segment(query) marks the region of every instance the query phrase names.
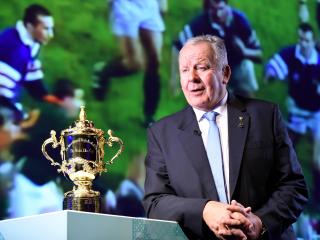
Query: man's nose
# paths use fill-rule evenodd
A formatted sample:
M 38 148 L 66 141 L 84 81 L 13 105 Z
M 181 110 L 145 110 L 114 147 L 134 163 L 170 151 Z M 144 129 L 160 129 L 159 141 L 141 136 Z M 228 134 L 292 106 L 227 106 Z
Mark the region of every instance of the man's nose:
M 199 76 L 196 70 L 197 69 L 191 69 L 189 72 L 189 79 L 190 81 L 194 81 L 199 79 Z

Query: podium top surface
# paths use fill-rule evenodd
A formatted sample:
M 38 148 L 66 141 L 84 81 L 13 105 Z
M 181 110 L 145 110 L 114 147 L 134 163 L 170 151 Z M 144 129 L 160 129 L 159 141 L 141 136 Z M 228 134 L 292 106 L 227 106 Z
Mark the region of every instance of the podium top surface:
M 74 211 L 70 210 L 63 211 L 53 212 L 49 213 L 25 217 L 0 221 L 0 240 L 23 239 L 30 239 L 39 240 L 46 239 L 50 240 L 57 239 L 79 240 L 86 239 L 98 239 L 148 240 L 158 240 L 187 239 L 177 222 L 142 218 L 137 218 L 114 215 Z

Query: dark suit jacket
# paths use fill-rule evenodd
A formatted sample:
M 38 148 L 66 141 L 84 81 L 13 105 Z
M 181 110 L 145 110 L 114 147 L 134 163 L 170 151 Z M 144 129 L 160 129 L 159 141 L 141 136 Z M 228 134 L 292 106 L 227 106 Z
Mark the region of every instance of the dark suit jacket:
M 303 174 L 280 114 L 277 105 L 268 102 L 243 98 L 237 98 L 229 95 L 228 102 L 228 116 L 230 189 L 231 197 L 246 206 L 251 206 L 254 213 L 260 217 L 268 230 L 267 239 L 295 239 L 291 224 L 295 222 L 307 200 L 308 194 Z M 218 198 L 208 160 L 195 114 L 190 106 L 182 111 L 161 120 L 148 129 L 148 152 L 146 158 L 146 176 L 144 205 L 148 217 L 152 218 L 178 221 L 190 239 L 207 239 L 214 238 L 203 221 L 202 214 L 206 202 L 210 200 L 217 200 Z

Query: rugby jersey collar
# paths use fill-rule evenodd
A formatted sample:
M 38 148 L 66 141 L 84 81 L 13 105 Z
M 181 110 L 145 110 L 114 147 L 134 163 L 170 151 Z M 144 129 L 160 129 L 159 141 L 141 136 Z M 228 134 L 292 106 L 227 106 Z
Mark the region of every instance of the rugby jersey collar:
M 21 20 L 19 20 L 16 24 L 16 29 L 22 42 L 26 45 L 33 47 L 34 44 L 37 44 L 33 39 L 29 32 L 28 32 L 26 28 Z
M 33 40 L 32 36 L 30 34 L 27 30 L 22 21 L 20 19 L 16 24 L 16 29 L 18 33 L 21 40 L 25 45 L 30 46 L 31 50 L 31 54 L 33 57 L 36 56 L 39 51 L 40 47 L 40 44 Z
M 308 64 L 312 65 L 312 64 L 314 65 L 318 63 L 318 56 L 317 52 L 314 48 L 311 54 L 311 57 L 308 59 L 307 59 L 301 54 L 300 49 L 301 47 L 298 45 L 296 45 L 295 52 L 295 57 L 300 60 L 303 64 Z

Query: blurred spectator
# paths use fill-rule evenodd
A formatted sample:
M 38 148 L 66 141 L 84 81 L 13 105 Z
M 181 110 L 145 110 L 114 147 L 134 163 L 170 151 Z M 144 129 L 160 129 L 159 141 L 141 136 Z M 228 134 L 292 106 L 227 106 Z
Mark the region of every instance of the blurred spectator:
M 288 85 L 288 98 L 287 102 L 288 114 L 288 122 L 289 134 L 295 146 L 302 136 L 310 132 L 312 136 L 313 148 L 312 165 L 313 179 L 314 181 L 312 198 L 314 210 L 320 210 L 320 190 L 318 186 L 320 185 L 320 56 L 315 47 L 314 32 L 311 25 L 307 23 L 303 23 L 299 26 L 298 33 L 298 44 L 283 48 L 269 60 L 265 68 L 265 79 L 268 81 L 275 78 L 281 80 L 286 80 Z
M 306 2 L 308 1 L 304 0 L 298 0 L 299 4 L 298 9 L 298 16 L 301 23 L 305 23 L 309 22 L 310 15 L 309 12 Z
M 21 128 L 19 125 L 16 125 L 12 122 L 7 120 L 6 121 L 4 117 L 0 115 L 0 151 L 2 152 L 5 150 L 9 149 L 12 143 L 17 140 L 20 139 L 22 139 L 26 137 Z
M 19 20 L 14 27 L 6 29 L 0 33 L 0 114 L 8 118 L 14 119 L 17 123 L 26 117 L 19 99 L 22 88 L 26 88 L 33 97 L 38 100 L 60 104 L 59 99 L 52 95 L 49 95 L 43 83 L 42 79 L 44 75 L 42 71 L 40 60 L 38 58 L 41 46 L 47 44 L 53 36 L 53 31 L 54 23 L 53 18 L 48 10 L 44 7 L 37 4 L 33 4 L 26 8 L 24 13 L 23 20 Z
M 131 1 L 125 0 L 113 0 L 111 3 L 111 15 L 112 29 L 119 45 L 121 54 L 120 58 L 115 58 L 106 64 L 97 64 L 94 69 L 95 73 L 93 85 L 93 92 L 97 100 L 104 100 L 107 91 L 110 83 L 110 79 L 116 77 L 121 77 L 130 75 L 144 68 L 144 114 L 145 118 L 144 123 L 146 126 L 153 122 L 154 115 L 156 111 L 160 96 L 160 77 L 159 72 L 160 58 L 162 46 L 162 33 L 165 27 L 160 13 L 167 8 L 166 0 L 135 0 Z M 143 48 L 143 54 L 141 51 Z
M 35 126 L 27 131 L 29 137 L 27 140 L 16 142 L 13 147 L 15 158 L 21 161 L 21 169 L 19 173 L 15 174 L 14 179 L 14 188 L 10 191 L 9 212 L 9 217 L 18 217 L 25 216 L 58 210 L 62 210 L 63 192 L 61 185 L 70 190 L 71 184 L 70 180 L 65 181 L 65 178 L 58 173 L 55 167 L 50 165 L 50 162 L 46 160 L 41 151 L 41 147 L 44 141 L 50 137 L 50 131 L 55 130 L 59 135 L 62 130 L 67 128 L 72 124 L 74 119 L 79 112 L 80 105 L 83 105 L 83 94 L 79 94 L 80 90 L 75 88 L 74 84 L 70 81 L 66 79 L 61 79 L 56 82 L 52 92 L 58 97 L 62 104 L 62 106 L 42 104 L 40 116 Z M 48 147 L 47 151 L 50 156 L 58 162 L 61 162 L 60 149 L 51 149 Z
M 309 23 L 310 19 L 310 15 L 309 10 L 307 4 L 307 0 L 299 0 L 298 12 L 298 16 L 301 23 Z M 320 29 L 320 0 L 316 0 L 316 21 L 318 29 Z M 320 40 L 318 39 L 316 43 L 316 47 L 319 52 L 320 49 Z
M 317 228 L 313 226 L 312 221 L 313 221 L 308 214 L 301 214 L 297 221 L 293 226 L 298 240 L 314 240 L 319 239 L 320 235 L 317 235 L 316 229 Z
M 115 194 L 110 189 L 106 194 L 106 202 L 108 213 L 119 215 L 135 217 L 144 217 L 145 213 L 144 209 L 142 205 L 142 201 L 144 194 L 143 185 L 145 173 L 143 162 L 144 156 L 138 155 L 129 166 L 127 172 L 127 176 L 120 184 Z
M 14 125 L 12 122 L 6 121 L 4 117 L 0 115 L 0 200 L 1 198 L 0 205 L 0 220 L 6 218 L 7 214 L 6 210 L 8 206 L 8 201 L 7 195 L 8 191 L 12 188 L 12 179 L 14 172 L 13 157 L 10 151 L 11 144 L 16 140 L 24 138 L 26 136 L 22 132 L 21 128 L 17 125 Z
M 317 0 L 316 3 L 316 20 L 318 27 L 319 30 L 320 28 L 320 0 Z
M 258 85 L 255 74 L 253 61 L 260 61 L 262 56 L 260 44 L 255 32 L 251 27 L 249 22 L 244 14 L 228 5 L 228 0 L 212 0 L 204 2 L 204 6 L 209 6 L 201 14 L 197 16 L 184 26 L 183 30 L 179 33 L 179 37 L 174 43 L 172 51 L 172 67 L 171 86 L 175 92 L 178 87 L 177 77 L 177 71 L 178 67 L 177 60 L 178 51 L 189 38 L 196 36 L 208 34 L 221 37 L 225 42 L 228 54 L 228 61 L 233 71 L 231 77 L 229 84 L 229 90 L 234 93 L 244 96 L 252 96 L 258 89 Z
M 306 23 L 310 21 L 310 15 L 307 4 L 307 0 L 298 0 L 299 5 L 298 8 L 298 16 L 301 23 Z M 317 23 L 319 29 L 320 27 L 320 0 L 316 0 L 316 21 Z
M 203 9 L 205 10 L 210 8 L 210 1 L 212 0 L 203 0 Z

